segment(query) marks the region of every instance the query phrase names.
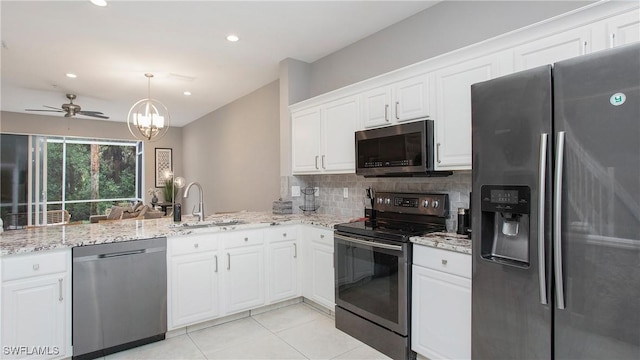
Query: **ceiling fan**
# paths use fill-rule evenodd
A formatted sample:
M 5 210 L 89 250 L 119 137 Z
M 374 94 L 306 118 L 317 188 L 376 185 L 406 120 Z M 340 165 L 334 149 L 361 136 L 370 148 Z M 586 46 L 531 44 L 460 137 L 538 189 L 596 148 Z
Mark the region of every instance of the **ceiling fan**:
M 53 110 L 27 109 L 24 111 L 35 111 L 52 112 L 56 112 L 65 113 L 64 117 L 72 117 L 76 115 L 80 115 L 98 118 L 105 119 L 109 119 L 109 117 L 102 114 L 102 112 L 94 111 L 85 111 L 80 109 L 82 108 L 78 105 L 73 103 L 73 100 L 76 99 L 76 95 L 72 94 L 66 94 L 66 97 L 69 99 L 70 103 L 66 104 L 62 104 L 61 108 L 58 108 L 44 105 L 42 106 Z

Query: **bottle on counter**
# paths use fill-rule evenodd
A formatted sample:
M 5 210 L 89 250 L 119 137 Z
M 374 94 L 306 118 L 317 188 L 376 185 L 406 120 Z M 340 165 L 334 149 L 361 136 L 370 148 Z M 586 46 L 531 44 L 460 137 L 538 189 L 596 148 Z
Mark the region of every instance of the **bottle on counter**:
M 467 212 L 467 209 L 462 208 L 458 208 L 457 234 L 463 235 L 467 235 L 467 229 L 469 226 L 469 220 Z
M 173 221 L 176 222 L 181 222 L 181 205 L 180 203 L 176 203 L 174 206 L 173 217 Z

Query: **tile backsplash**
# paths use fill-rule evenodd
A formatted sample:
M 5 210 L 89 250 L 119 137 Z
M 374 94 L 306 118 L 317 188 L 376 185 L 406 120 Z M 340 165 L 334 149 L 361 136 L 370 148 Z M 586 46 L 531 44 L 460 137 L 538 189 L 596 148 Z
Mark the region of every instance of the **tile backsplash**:
M 300 206 L 304 204 L 304 194 L 298 197 L 291 197 L 291 186 L 298 186 L 302 189 L 309 187 L 319 187 L 319 196 L 315 197 L 315 205 L 319 206 L 317 213 L 340 215 L 356 218 L 363 217 L 364 209 L 370 207 L 370 203 L 366 196 L 366 189 L 371 187 L 377 192 L 385 191 L 426 193 L 430 192 L 439 193 L 448 193 L 450 201 L 450 215 L 455 216 L 458 208 L 469 208 L 469 194 L 471 190 L 471 171 L 461 171 L 447 177 L 383 178 L 365 178 L 354 174 L 285 176 L 281 177 L 281 198 L 293 201 L 293 213 L 301 213 Z M 344 188 L 348 188 L 348 198 L 344 198 Z

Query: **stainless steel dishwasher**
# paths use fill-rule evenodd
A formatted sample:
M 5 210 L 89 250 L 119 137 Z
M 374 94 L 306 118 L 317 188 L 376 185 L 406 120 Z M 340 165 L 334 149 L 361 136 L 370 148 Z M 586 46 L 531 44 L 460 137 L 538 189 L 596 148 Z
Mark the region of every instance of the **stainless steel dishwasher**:
M 73 306 L 73 320 L 72 335 L 74 359 L 91 359 L 163 339 L 167 330 L 167 302 L 166 237 L 133 241 L 77 247 L 72 250 L 73 264 Z

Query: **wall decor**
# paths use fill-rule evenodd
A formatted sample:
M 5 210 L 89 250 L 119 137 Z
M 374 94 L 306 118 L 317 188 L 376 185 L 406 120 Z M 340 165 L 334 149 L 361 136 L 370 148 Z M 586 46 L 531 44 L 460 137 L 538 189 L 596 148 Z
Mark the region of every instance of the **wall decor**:
M 155 187 L 164 187 L 167 176 L 167 174 L 172 174 L 173 170 L 172 161 L 172 148 L 155 148 Z

